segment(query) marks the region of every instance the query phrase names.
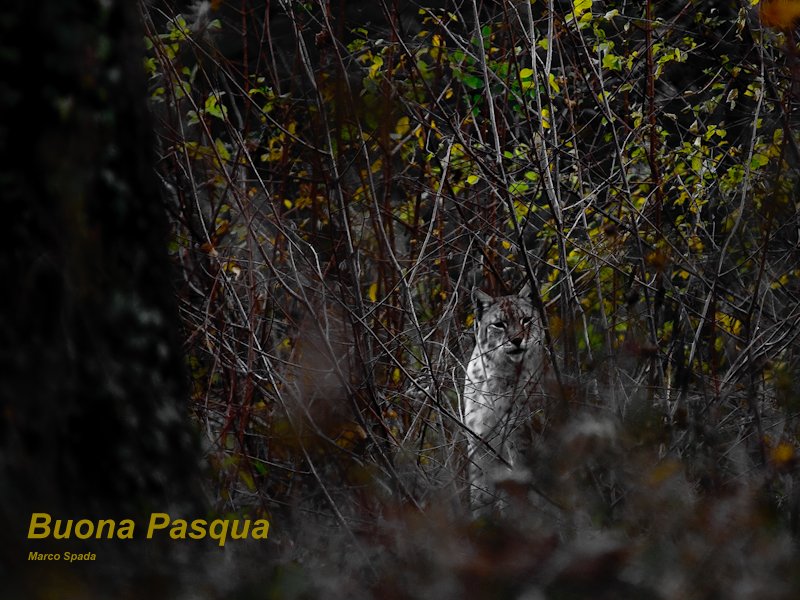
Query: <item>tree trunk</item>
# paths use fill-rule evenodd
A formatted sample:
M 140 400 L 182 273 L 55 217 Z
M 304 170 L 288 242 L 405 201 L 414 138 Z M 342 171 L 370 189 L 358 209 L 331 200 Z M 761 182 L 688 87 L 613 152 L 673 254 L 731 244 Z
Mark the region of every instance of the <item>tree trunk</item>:
M 153 511 L 187 511 L 198 498 L 198 452 L 187 421 L 187 389 L 166 245 L 166 222 L 153 169 L 152 131 L 145 104 L 140 28 L 135 3 L 109 0 L 48 0 L 41 2 L 11 0 L 0 14 L 0 154 L 0 183 L 2 187 L 4 309 L 0 317 L 0 362 L 5 373 L 0 380 L 0 532 L 11 539 L 0 545 L 0 581 L 17 581 L 22 594 L 26 572 L 38 578 L 45 565 L 28 563 L 28 551 L 75 551 L 72 545 L 26 539 L 31 512 L 48 512 L 55 518 L 138 518 Z M 115 566 L 109 553 L 123 547 L 98 540 L 103 554 L 87 573 Z

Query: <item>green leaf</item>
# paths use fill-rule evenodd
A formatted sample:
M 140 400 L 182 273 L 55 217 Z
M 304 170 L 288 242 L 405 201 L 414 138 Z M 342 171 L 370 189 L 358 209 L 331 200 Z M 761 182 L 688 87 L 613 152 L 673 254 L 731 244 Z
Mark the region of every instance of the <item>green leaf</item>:
M 145 59 L 144 63 L 146 75 L 152 76 L 157 73 L 157 63 L 155 58 L 151 57 Z
M 219 100 L 224 94 L 224 92 L 216 92 L 210 94 L 206 99 L 204 107 L 206 113 L 214 117 L 224 120 L 227 116 L 227 107 L 219 102 Z
M 229 161 L 231 158 L 230 152 L 229 152 L 224 143 L 220 138 L 216 138 L 215 142 L 215 146 L 218 154 L 221 160 L 225 161 Z
M 468 75 L 463 78 L 463 83 L 468 87 L 475 90 L 483 89 L 484 85 L 484 82 L 482 78 L 472 75 Z
M 524 194 L 529 188 L 528 184 L 521 181 L 512 183 L 509 187 L 509 193 L 514 196 L 518 196 Z
M 610 70 L 619 71 L 621 68 L 621 57 L 608 52 L 604 56 L 602 62 L 602 66 Z
M 755 153 L 752 158 L 750 164 L 750 169 L 758 169 L 765 166 L 769 163 L 769 158 L 765 155 L 761 153 Z

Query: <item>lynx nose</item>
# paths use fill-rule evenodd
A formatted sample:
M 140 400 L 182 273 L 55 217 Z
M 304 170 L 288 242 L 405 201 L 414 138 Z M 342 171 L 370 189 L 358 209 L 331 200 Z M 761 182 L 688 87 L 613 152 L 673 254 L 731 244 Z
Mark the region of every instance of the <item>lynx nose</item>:
M 520 335 L 520 337 L 515 337 L 510 340 L 513 345 L 517 348 L 521 348 L 520 347 L 522 343 L 523 339 Z

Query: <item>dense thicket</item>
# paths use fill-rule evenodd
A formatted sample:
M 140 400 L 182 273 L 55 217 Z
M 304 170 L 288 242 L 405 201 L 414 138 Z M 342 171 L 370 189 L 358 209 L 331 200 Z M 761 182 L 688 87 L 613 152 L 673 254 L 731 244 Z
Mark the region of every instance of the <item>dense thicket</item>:
M 398 1 L 355 6 L 345 2 L 205 3 L 147 9 L 152 106 L 159 117 L 160 174 L 171 199 L 174 256 L 184 275 L 180 297 L 193 377 L 193 405 L 208 438 L 220 506 L 272 515 L 307 590 L 329 588 L 361 596 L 345 583 L 353 573 L 363 573 L 375 592 L 403 597 L 540 594 L 555 597 L 658 597 L 787 597 L 796 589 L 797 483 L 798 153 L 795 110 L 798 76 L 792 3 L 771 2 L 760 9 L 747 2 L 449 2 L 430 5 Z M 497 294 L 516 290 L 532 278 L 548 328 L 549 382 L 546 390 L 561 408 L 542 431 L 546 448 L 530 458 L 530 473 L 509 487 L 515 502 L 507 513 L 472 523 L 465 509 L 465 432 L 459 417 L 462 372 L 472 344 L 470 291 L 476 286 Z
M 683 598 L 733 594 L 787 596 L 799 584 L 790 574 L 797 531 L 797 214 L 798 152 L 793 111 L 798 80 L 790 4 L 769 3 L 762 15 L 748 3 L 450 2 L 429 6 L 397 1 L 354 7 L 346 3 L 196 3 L 171 10 L 159 4 L 146 9 L 152 106 L 159 117 L 160 174 L 171 199 L 173 254 L 183 274 L 180 299 L 192 369 L 195 413 L 207 433 L 220 507 L 271 514 L 308 589 L 346 589 L 349 576 L 362 573 L 375 591 L 399 596 L 531 593 Z M 546 449 L 530 459 L 530 473 L 509 488 L 516 503 L 504 514 L 472 523 L 465 509 L 465 433 L 459 415 L 464 362 L 472 345 L 470 289 L 511 292 L 532 278 L 548 325 L 549 389 L 561 408 L 542 433 Z

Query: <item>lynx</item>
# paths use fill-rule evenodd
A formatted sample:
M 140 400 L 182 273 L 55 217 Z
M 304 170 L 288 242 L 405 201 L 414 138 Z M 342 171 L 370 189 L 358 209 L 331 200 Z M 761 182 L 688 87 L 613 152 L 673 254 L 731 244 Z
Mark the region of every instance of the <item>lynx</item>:
M 542 326 L 533 307 L 529 283 L 516 295 L 494 298 L 478 290 L 473 293 L 476 306 L 476 343 L 466 370 L 464 393 L 464 422 L 471 431 L 468 435 L 470 492 L 472 508 L 477 511 L 495 504 L 494 480 L 500 475 L 509 474 L 508 468 L 514 468 L 530 439 L 532 421 L 536 419 L 536 389 L 542 372 Z

